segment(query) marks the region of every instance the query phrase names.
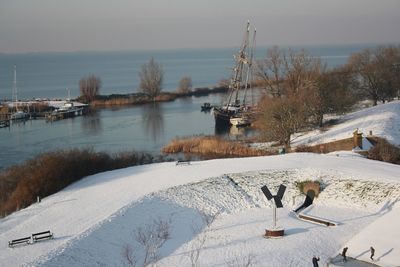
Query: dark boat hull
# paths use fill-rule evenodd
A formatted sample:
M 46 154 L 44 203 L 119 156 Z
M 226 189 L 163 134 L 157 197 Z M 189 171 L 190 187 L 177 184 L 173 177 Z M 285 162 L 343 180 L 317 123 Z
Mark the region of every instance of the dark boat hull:
M 218 126 L 229 126 L 231 125 L 230 120 L 230 118 L 234 115 L 233 112 L 230 112 L 226 110 L 219 108 L 214 108 L 214 112 L 215 124 Z

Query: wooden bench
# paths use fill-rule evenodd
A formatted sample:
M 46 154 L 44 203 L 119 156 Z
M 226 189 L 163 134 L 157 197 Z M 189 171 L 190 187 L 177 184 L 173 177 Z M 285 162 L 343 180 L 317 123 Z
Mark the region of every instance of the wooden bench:
M 52 239 L 54 234 L 49 231 L 43 231 L 45 232 L 41 232 L 33 234 L 32 233 L 32 238 L 33 242 L 35 242 L 46 239 Z
M 176 165 L 190 165 L 191 164 L 190 160 L 178 160 L 176 163 Z
M 15 245 L 24 244 L 29 244 L 31 240 L 31 237 L 23 237 L 25 238 L 21 238 L 9 241 L 8 244 L 9 247 L 14 247 Z

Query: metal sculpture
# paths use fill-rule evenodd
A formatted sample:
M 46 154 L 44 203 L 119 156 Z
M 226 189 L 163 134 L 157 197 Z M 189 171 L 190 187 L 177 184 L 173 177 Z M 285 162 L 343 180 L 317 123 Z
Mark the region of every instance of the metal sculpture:
M 271 230 L 266 230 L 266 232 L 265 236 L 268 237 L 276 237 L 283 236 L 284 231 L 282 230 L 284 229 L 277 229 L 276 224 L 276 208 L 281 208 L 283 207 L 282 200 L 284 194 L 287 187 L 281 184 L 276 195 L 272 195 L 270 191 L 267 186 L 263 186 L 261 189 L 263 193 L 269 201 L 273 199 L 274 199 L 273 212 L 273 229 Z

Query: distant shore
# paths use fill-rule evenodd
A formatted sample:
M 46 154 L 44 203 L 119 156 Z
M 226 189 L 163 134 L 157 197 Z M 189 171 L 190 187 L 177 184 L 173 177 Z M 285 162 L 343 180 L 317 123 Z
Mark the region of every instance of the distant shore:
M 209 95 L 209 94 L 226 93 L 229 87 L 221 86 L 210 88 L 206 87 L 196 88 L 186 93 L 170 92 L 163 92 L 158 95 L 154 100 L 148 95 L 143 93 L 121 94 L 102 95 L 98 95 L 95 100 L 94 100 L 89 103 L 91 107 L 105 107 L 114 106 L 135 105 L 146 104 L 148 103 L 173 101 L 178 98 L 190 97 L 193 96 L 197 97 Z M 76 99 L 78 101 L 82 101 L 81 96 Z
M 226 93 L 229 87 L 221 86 L 209 88 L 210 87 L 205 87 L 195 88 L 187 93 L 169 92 L 161 92 L 154 100 L 148 95 L 144 93 L 119 94 L 103 95 L 99 95 L 92 101 L 88 102 L 81 96 L 75 99 L 67 100 L 65 101 L 72 101 L 76 104 L 81 105 L 87 105 L 88 107 L 99 108 L 103 108 L 119 106 L 124 106 L 141 105 L 143 104 L 173 101 L 179 98 L 191 97 L 193 96 L 197 97 L 206 96 L 210 94 Z M 18 101 L 19 109 L 30 114 L 30 118 L 45 117 L 45 114 L 51 112 L 55 107 L 49 103 L 56 101 L 64 103 L 61 99 L 54 100 L 44 99 L 33 99 L 35 100 L 23 101 Z M 11 114 L 11 110 L 15 104 L 10 101 L 0 102 L 0 120 L 7 120 Z

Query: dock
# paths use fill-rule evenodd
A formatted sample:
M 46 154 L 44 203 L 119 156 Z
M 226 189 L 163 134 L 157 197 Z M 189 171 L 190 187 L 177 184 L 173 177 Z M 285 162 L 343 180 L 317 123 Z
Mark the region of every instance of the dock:
M 4 119 L 6 120 L 0 120 L 0 128 L 3 128 L 10 127 L 10 120 Z
M 47 122 L 50 122 L 63 119 L 70 118 L 77 116 L 81 116 L 83 114 L 84 108 L 80 107 L 75 107 L 77 108 L 73 108 L 65 110 L 56 110 L 45 115 L 45 118 Z
M 26 117 L 19 119 L 29 119 L 44 118 L 47 122 L 51 122 L 63 119 L 70 118 L 83 115 L 88 111 L 90 105 L 68 100 L 33 100 L 29 101 L 19 101 L 18 104 L 23 107 L 23 112 L 27 113 Z M 9 127 L 11 124 L 11 120 L 13 120 L 11 113 L 0 114 L 0 128 Z M 10 102 L 4 102 L 3 105 L 9 107 L 10 110 L 13 107 L 14 103 Z

